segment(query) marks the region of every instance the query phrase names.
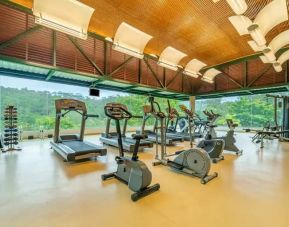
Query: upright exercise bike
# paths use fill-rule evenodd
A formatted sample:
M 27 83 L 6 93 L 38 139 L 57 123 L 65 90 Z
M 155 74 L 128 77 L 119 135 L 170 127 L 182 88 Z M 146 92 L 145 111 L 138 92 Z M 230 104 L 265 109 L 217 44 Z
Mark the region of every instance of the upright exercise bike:
M 233 152 L 237 155 L 242 155 L 243 151 L 236 146 L 236 140 L 234 136 L 234 129 L 239 125 L 235 123 L 230 119 L 226 119 L 226 120 L 229 130 L 228 130 L 226 135 L 221 137 L 217 137 L 215 129 L 216 125 L 214 125 L 214 123 L 220 115 L 216 113 L 214 113 L 211 109 L 210 113 L 209 111 L 203 111 L 206 116 L 207 116 L 210 123 L 207 124 L 208 128 L 209 128 L 205 137 L 205 139 L 211 140 L 212 139 L 222 139 L 225 141 L 225 145 L 224 150 L 231 151 L 229 152 Z
M 114 120 L 115 120 L 117 133 L 118 137 L 119 151 L 119 155 L 115 159 L 118 165 L 116 172 L 111 173 L 102 175 L 102 181 L 113 177 L 127 184 L 130 189 L 135 192 L 131 196 L 131 200 L 135 201 L 156 191 L 159 190 L 160 186 L 159 184 L 155 184 L 151 186 L 152 175 L 150 171 L 144 163 L 138 159 L 138 149 L 140 144 L 140 140 L 147 138 L 145 135 L 137 134 L 139 135 L 131 135 L 136 141 L 132 157 L 125 157 L 122 142 L 122 136 L 120 126 L 120 120 L 127 119 L 131 119 L 132 115 L 127 109 L 124 105 L 117 103 L 108 103 L 104 108 L 106 116 Z
M 148 97 L 151 105 L 151 111 L 154 115 L 158 122 L 160 122 L 160 126 L 156 125 L 156 130 L 160 129 L 161 151 L 159 155 L 158 146 L 156 146 L 156 160 L 152 165 L 165 165 L 170 167 L 178 171 L 182 172 L 186 174 L 200 178 L 202 184 L 205 184 L 218 176 L 216 172 L 211 175 L 209 173 L 211 165 L 211 161 L 209 156 L 207 152 L 202 149 L 198 148 L 191 148 L 186 150 L 178 151 L 172 154 L 168 155 L 166 151 L 166 144 L 165 146 L 166 134 L 165 121 L 166 117 L 164 113 L 161 112 L 159 104 L 155 102 L 153 97 Z M 175 157 L 172 161 L 168 158 L 175 155 Z

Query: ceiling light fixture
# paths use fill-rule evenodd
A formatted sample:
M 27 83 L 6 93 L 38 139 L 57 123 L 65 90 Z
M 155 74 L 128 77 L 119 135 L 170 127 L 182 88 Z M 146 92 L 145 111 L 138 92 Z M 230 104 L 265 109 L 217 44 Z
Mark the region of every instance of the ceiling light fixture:
M 281 55 L 278 59 L 273 65 L 274 68 L 276 72 L 281 72 L 282 70 L 282 64 L 284 64 L 289 58 L 289 50 L 286 51 L 282 54 Z
M 143 56 L 144 49 L 147 44 L 153 37 L 147 34 L 128 24 L 124 22 L 122 22 L 118 28 L 115 35 L 113 42 L 113 46 L 112 47 L 113 49 L 126 54 L 142 59 L 144 55 Z
M 111 42 L 112 44 L 113 40 L 111 37 L 106 37 L 105 39 L 107 42 Z
M 163 67 L 166 68 L 171 69 L 169 70 L 177 71 L 178 67 L 178 66 L 170 64 L 171 63 L 166 62 L 163 60 L 164 61 L 160 61 L 159 60 L 158 65 Z
M 289 44 L 289 30 L 287 30 L 279 34 L 270 42 L 269 46 L 275 54 L 279 49 L 280 49 L 285 46 Z
M 286 2 L 286 0 L 274 0 L 263 8 L 258 14 L 253 22 L 247 17 L 242 15 L 238 15 L 229 17 L 229 20 L 240 35 L 250 34 L 253 40 L 260 46 L 265 46 L 266 42 L 265 36 L 270 30 L 282 22 L 288 20 L 288 12 Z
M 267 47 L 265 45 L 263 46 L 256 45 L 258 44 L 253 40 L 249 40 L 251 41 L 248 41 L 249 46 L 251 47 L 254 52 L 258 52 L 262 51 Z
M 280 63 L 277 62 L 273 64 L 273 67 L 276 72 L 281 72 L 282 71 L 282 67 L 281 67 Z
M 263 50 L 263 53 L 268 60 L 269 62 L 273 62 L 276 61 L 276 57 L 274 53 L 271 49 L 272 48 L 267 47 L 267 48 Z
M 178 65 L 181 60 L 182 59 L 186 56 L 187 56 L 186 54 L 172 47 L 168 47 L 164 49 L 160 55 L 158 62 L 158 65 L 172 70 L 175 71 L 178 69 Z
M 202 74 L 199 71 L 206 66 L 208 65 L 196 59 L 194 59 L 190 61 L 186 66 L 183 73 L 186 75 L 196 78 L 197 78 Z
M 210 68 L 212 69 L 209 69 L 206 71 L 201 79 L 202 80 L 209 83 L 214 83 L 214 80 L 216 76 L 222 73 L 223 72 L 221 72 L 218 70 L 214 68 Z
M 33 14 L 35 17 L 35 23 L 39 24 L 64 33 L 83 39 L 87 39 L 87 32 L 89 23 L 92 15 L 94 11 L 94 9 L 78 1 L 74 0 L 52 0 L 48 1 L 44 0 L 33 0 Z

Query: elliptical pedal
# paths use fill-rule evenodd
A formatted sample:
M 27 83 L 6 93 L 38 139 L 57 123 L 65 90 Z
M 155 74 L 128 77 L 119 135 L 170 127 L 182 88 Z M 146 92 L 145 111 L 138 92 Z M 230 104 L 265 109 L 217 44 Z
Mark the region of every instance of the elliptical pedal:
M 178 170 L 182 171 L 184 168 L 184 166 L 169 160 L 167 161 L 167 165 Z

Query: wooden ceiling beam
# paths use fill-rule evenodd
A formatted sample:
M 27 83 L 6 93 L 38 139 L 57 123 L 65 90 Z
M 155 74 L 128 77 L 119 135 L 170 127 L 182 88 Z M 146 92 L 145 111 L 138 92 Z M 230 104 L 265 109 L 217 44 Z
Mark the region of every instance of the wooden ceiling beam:
M 68 38 L 71 42 L 76 48 L 86 59 L 97 71 L 101 76 L 105 76 L 105 74 L 103 72 L 98 66 L 84 51 L 77 42 L 76 39 L 72 38 L 72 37 L 67 35 Z
M 39 25 L 37 25 L 33 27 L 28 29 L 25 31 L 19 34 L 12 38 L 1 43 L 0 44 L 0 50 L 4 49 L 16 43 L 30 35 L 35 32 L 41 29 L 42 27 Z
M 128 58 L 122 63 L 113 70 L 110 74 L 111 75 L 115 74 L 117 72 L 130 62 L 130 61 L 134 59 L 133 57 L 130 57 Z
M 146 58 L 144 58 L 144 61 L 145 63 L 148 67 L 153 76 L 160 86 L 163 88 L 165 87 L 158 77 L 157 75 L 152 68 L 150 64 Z
M 258 80 L 263 76 L 264 76 L 267 71 L 268 73 L 268 70 L 273 66 L 271 64 L 266 67 L 256 76 L 254 80 L 249 83 L 247 87 L 250 87 Z

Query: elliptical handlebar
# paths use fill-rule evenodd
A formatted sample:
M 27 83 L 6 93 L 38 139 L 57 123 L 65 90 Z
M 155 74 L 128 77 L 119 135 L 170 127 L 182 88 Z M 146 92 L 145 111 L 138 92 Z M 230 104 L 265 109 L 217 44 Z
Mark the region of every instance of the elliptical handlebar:
M 184 112 L 190 117 L 193 118 L 194 117 L 194 113 L 190 110 L 184 105 L 179 105 L 180 109 Z
M 203 112 L 207 117 L 211 119 L 220 117 L 221 115 L 217 113 L 213 112 L 213 110 L 209 110 L 208 112 L 208 110 L 204 110 Z
M 213 110 L 210 110 L 213 116 L 216 117 L 220 117 L 221 115 L 217 113 L 214 113 Z
M 207 117 L 211 117 L 212 115 L 209 111 L 205 110 L 203 112 Z
M 158 104 L 155 100 L 154 102 L 154 97 L 149 97 L 149 100 L 151 108 L 151 113 L 155 115 L 156 117 L 161 118 L 165 118 L 166 116 L 164 112 L 162 112 L 160 107 L 159 102 Z M 156 105 L 158 110 L 156 110 L 154 105 Z

